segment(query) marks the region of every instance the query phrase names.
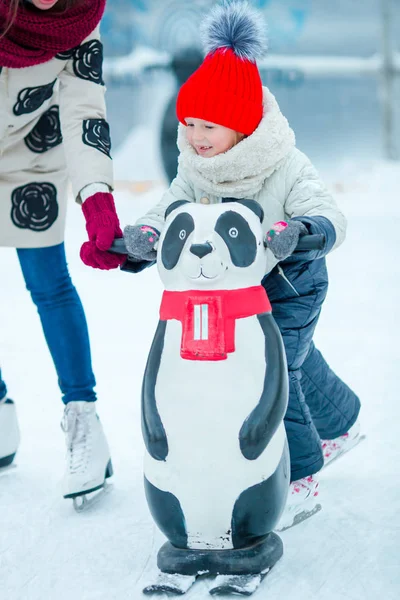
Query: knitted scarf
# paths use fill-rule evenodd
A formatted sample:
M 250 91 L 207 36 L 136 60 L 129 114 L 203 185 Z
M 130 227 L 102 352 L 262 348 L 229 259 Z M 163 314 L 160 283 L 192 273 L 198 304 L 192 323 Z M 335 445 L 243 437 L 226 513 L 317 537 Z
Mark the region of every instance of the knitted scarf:
M 165 321 L 173 319 L 178 320 L 182 323 L 182 333 L 180 353 L 181 357 L 187 360 L 198 360 L 215 361 L 227 359 L 227 354 L 235 351 L 235 323 L 237 319 L 256 315 L 271 312 L 271 306 L 265 290 L 261 285 L 252 287 L 230 290 L 219 290 L 205 291 L 193 290 L 181 292 L 164 291 L 160 308 L 160 320 Z
M 260 191 L 268 177 L 279 168 L 295 145 L 295 136 L 286 119 L 282 114 L 275 98 L 268 88 L 264 87 L 263 92 L 264 115 L 258 127 L 252 134 L 224 153 L 208 158 L 198 156 L 186 139 L 185 125 L 179 124 L 178 132 L 179 164 L 183 169 L 190 181 L 204 192 L 222 197 L 245 198 L 252 197 Z
M 100 21 L 105 8 L 106 0 L 86 0 L 64 13 L 60 13 L 35 10 L 31 9 L 23 4 L 19 7 L 15 21 L 5 37 L 0 37 L 0 66 L 12 68 L 23 68 L 47 62 L 59 53 L 67 51 L 79 45 L 96 27 Z M 0 0 L 0 26 L 4 30 L 9 14 L 10 0 Z

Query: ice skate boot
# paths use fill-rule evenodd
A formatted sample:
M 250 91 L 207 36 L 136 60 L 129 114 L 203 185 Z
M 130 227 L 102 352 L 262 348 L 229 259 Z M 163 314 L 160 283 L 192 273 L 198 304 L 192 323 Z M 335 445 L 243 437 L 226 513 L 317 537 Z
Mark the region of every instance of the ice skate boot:
M 324 467 L 331 463 L 354 447 L 361 441 L 365 439 L 365 435 L 360 435 L 360 423 L 358 419 L 349 430 L 349 431 L 343 435 L 331 440 L 321 440 L 322 447 L 324 458 Z
M 14 402 L 9 399 L 5 398 L 0 401 L 0 472 L 11 466 L 18 448 L 20 439 L 19 429 L 16 411 Z
M 315 474 L 290 483 L 288 498 L 284 511 L 275 531 L 283 531 L 293 526 L 298 524 L 312 516 L 321 510 L 321 506 L 318 501 L 318 489 L 319 483 Z
M 112 476 L 113 472 L 108 444 L 101 424 L 96 412 L 96 406 L 94 402 L 76 401 L 67 404 L 61 426 L 65 433 L 67 450 L 66 455 L 66 468 L 63 483 L 63 492 L 64 498 L 73 498 L 74 508 L 78 511 L 84 510 L 98 500 L 100 493 L 94 494 L 94 492 L 105 491 L 106 479 Z

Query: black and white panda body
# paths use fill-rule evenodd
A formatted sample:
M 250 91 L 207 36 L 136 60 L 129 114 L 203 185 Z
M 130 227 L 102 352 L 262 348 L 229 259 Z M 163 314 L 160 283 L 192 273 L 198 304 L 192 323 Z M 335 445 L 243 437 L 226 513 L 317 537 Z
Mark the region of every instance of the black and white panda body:
M 265 272 L 266 256 L 261 225 L 261 209 L 254 201 L 205 206 L 188 203 L 171 207 L 158 247 L 158 270 L 165 287 L 159 323 L 150 352 L 143 383 L 142 404 L 142 429 L 147 450 L 145 460 L 145 483 L 147 499 L 154 519 L 174 547 L 196 550 L 222 550 L 246 548 L 263 539 L 275 526 L 284 507 L 289 483 L 289 468 L 287 444 L 283 420 L 287 404 L 287 375 L 284 349 L 279 332 L 270 312 L 269 302 L 260 282 Z

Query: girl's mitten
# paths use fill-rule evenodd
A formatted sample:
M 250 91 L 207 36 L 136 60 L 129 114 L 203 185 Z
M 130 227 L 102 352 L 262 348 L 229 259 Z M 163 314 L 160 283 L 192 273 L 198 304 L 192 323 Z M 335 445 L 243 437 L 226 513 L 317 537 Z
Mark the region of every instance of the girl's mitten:
M 298 243 L 300 236 L 304 235 L 308 233 L 306 226 L 301 221 L 295 220 L 289 220 L 288 222 L 282 221 L 275 223 L 271 229 L 267 233 L 265 242 L 267 247 L 271 250 L 274 255 L 279 261 L 283 260 L 292 254 Z

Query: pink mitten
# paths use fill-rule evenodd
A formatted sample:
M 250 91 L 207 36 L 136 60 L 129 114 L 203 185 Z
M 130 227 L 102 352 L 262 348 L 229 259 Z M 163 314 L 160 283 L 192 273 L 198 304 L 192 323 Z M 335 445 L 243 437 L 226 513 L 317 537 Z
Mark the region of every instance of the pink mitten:
M 90 241 L 84 243 L 81 248 L 80 255 L 83 262 L 87 265 L 96 268 L 107 270 L 119 267 L 126 259 L 126 255 L 122 255 L 112 254 L 107 251 L 111 246 L 114 239 L 122 237 L 122 232 L 116 211 L 113 197 L 111 193 L 97 192 L 85 200 L 82 206 L 82 210 L 86 220 L 86 227 Z

